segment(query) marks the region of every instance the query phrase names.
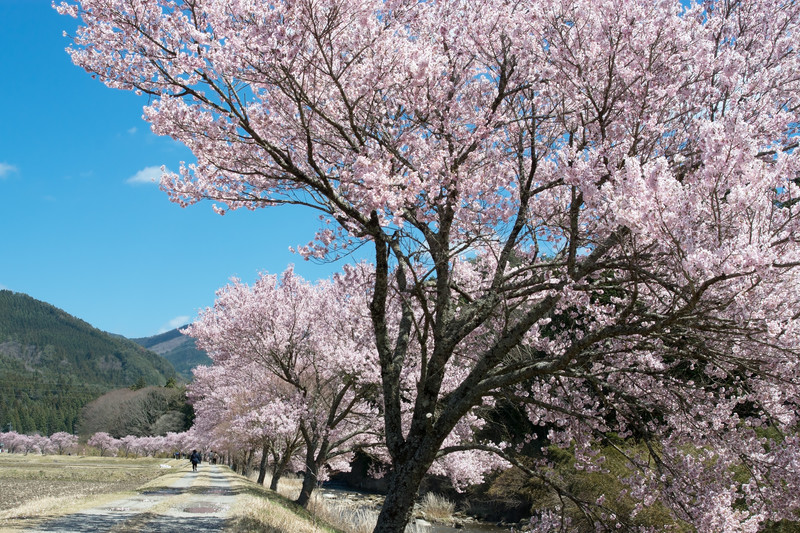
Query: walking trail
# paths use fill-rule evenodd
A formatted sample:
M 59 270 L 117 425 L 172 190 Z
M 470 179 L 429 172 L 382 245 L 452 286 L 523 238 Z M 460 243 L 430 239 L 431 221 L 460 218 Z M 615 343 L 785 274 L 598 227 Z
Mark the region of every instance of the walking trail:
M 46 521 L 27 531 L 39 533 L 59 533 L 104 532 L 123 533 L 222 532 L 226 526 L 228 512 L 233 505 L 236 497 L 231 484 L 232 471 L 217 465 L 205 465 L 200 467 L 198 472 L 186 472 L 170 485 L 143 491 L 137 495 L 105 503 L 99 506 Z

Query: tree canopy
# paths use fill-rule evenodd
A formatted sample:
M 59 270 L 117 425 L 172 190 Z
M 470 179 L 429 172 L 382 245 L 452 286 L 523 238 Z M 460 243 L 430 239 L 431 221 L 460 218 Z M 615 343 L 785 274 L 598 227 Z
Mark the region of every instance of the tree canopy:
M 679 0 L 456 0 L 419 2 L 415 0 L 82 0 L 59 9 L 83 20 L 71 52 L 73 61 L 113 87 L 146 93 L 145 116 L 155 132 L 186 143 L 198 160 L 162 177 L 162 187 L 181 206 L 210 198 L 218 211 L 296 203 L 320 211 L 323 221 L 314 241 L 298 250 L 308 257 L 335 257 L 359 243 L 369 243 L 375 270 L 369 306 L 380 370 L 386 447 L 392 466 L 390 489 L 375 532 L 400 532 L 408 520 L 420 480 L 439 456 L 468 448 L 447 440 L 476 409 L 502 395 L 523 404 L 531 420 L 549 428 L 548 442 L 574 450 L 583 468 L 599 468 L 591 442 L 611 434 L 644 440 L 648 451 L 628 457 L 635 474 L 627 480 L 642 506 L 658 498 L 701 531 L 754 531 L 762 522 L 787 517 L 800 505 L 797 474 L 798 304 L 797 127 L 800 82 L 797 45 L 800 4 L 780 0 L 708 1 L 685 8 Z M 605 512 L 601 500 L 581 503 L 598 527 L 623 527 Z M 514 462 L 513 449 L 474 441 L 473 448 L 493 450 Z
M 376 401 L 379 372 L 369 320 L 363 268 L 352 268 L 331 280 L 310 284 L 295 274 L 291 268 L 279 276 L 262 275 L 252 287 L 236 281 L 218 292 L 215 307 L 204 310 L 199 319 L 185 330 L 214 360 L 212 368 L 196 368 L 192 392 L 195 397 L 196 422 L 221 437 L 280 454 L 304 452 L 304 482 L 297 502 L 306 505 L 315 486 L 327 476 L 326 467 L 346 469 L 355 449 L 377 445 L 382 430 Z M 287 464 L 292 457 L 282 457 Z

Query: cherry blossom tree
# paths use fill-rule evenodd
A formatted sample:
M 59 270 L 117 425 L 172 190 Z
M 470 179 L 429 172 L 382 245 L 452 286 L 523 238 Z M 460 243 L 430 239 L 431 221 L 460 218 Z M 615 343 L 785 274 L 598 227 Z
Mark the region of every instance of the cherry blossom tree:
M 132 453 L 138 448 L 137 441 L 138 437 L 131 435 L 127 435 L 120 438 L 118 450 L 123 453 L 125 457 L 128 457 L 130 453 Z
M 37 434 L 32 435 L 19 435 L 19 440 L 22 449 L 26 455 L 32 452 L 35 453 L 43 453 L 43 450 L 48 443 L 47 438 Z
M 216 449 L 230 449 L 237 453 L 242 450 L 250 452 L 260 448 L 262 455 L 259 470 L 259 484 L 264 482 L 270 456 L 274 458 L 272 484 L 274 489 L 284 472 L 285 468 L 300 449 L 299 421 L 301 413 L 296 412 L 296 404 L 284 399 L 286 391 L 270 389 L 278 379 L 271 379 L 255 364 L 238 365 L 230 361 L 207 367 L 194 368 L 194 380 L 190 389 L 190 396 L 196 415 L 193 430 L 208 436 Z
M 187 432 L 168 432 L 163 438 L 163 447 L 161 451 L 168 454 L 173 457 L 176 453 L 180 454 L 184 450 L 190 449 L 185 442 L 187 438 Z
M 298 446 L 291 446 L 300 436 L 305 454 L 304 482 L 297 503 L 306 505 L 314 488 L 326 475 L 325 468 L 344 469 L 350 467 L 347 460 L 355 448 L 377 444 L 380 426 L 375 402 L 379 373 L 366 302 L 364 266 L 347 268 L 345 273 L 313 285 L 298 277 L 290 267 L 280 276 L 262 275 L 252 287 L 236 281 L 218 292 L 215 306 L 202 312 L 199 320 L 185 330 L 212 359 L 218 371 L 195 373 L 200 387 L 219 404 L 211 412 L 238 413 L 228 427 L 269 449 L 269 440 L 278 440 L 283 449 L 276 470 L 287 463 Z M 195 408 L 199 418 L 209 411 L 201 401 Z M 228 387 L 221 395 L 220 386 Z
M 2 440 L 3 446 L 5 451 L 9 453 L 15 453 L 22 449 L 25 438 L 25 435 L 17 433 L 16 431 L 11 431 L 2 433 Z
M 0 440 L 3 444 L 5 451 L 12 453 L 22 451 L 26 454 L 32 453 L 50 453 L 53 448 L 49 438 L 38 434 L 30 435 L 26 434 L 22 434 L 12 431 L 0 434 Z
M 60 455 L 74 449 L 78 443 L 78 436 L 65 432 L 58 432 L 53 434 L 49 437 L 52 448 Z
M 380 370 L 385 444 L 392 468 L 389 492 L 375 532 L 400 532 L 408 520 L 421 479 L 441 455 L 466 450 L 466 445 L 447 441 L 478 407 L 500 395 L 523 406 L 532 422 L 548 428 L 548 443 L 571 448 L 583 468 L 599 468 L 591 443 L 612 433 L 648 443 L 647 453 L 631 454 L 631 493 L 645 506 L 657 497 L 701 531 L 754 531 L 762 522 L 787 517 L 800 505 L 797 468 L 798 322 L 797 114 L 800 97 L 798 46 L 800 4 L 778 0 L 710 0 L 685 8 L 679 0 L 412 1 L 408 0 L 86 0 L 62 4 L 60 11 L 83 18 L 71 52 L 74 61 L 110 86 L 147 94 L 146 116 L 155 132 L 186 143 L 198 160 L 162 178 L 162 186 L 181 206 L 212 198 L 218 211 L 292 204 L 315 209 L 323 218 L 315 240 L 297 249 L 308 257 L 336 257 L 360 243 L 368 242 L 375 267 L 369 310 Z M 561 487 L 562 493 L 614 528 L 600 501 L 582 502 Z M 515 461 L 511 448 L 475 441 L 475 446 Z
M 101 457 L 107 452 L 110 454 L 115 454 L 120 445 L 120 441 L 109 434 L 105 432 L 96 432 L 87 441 L 88 445 L 97 448 Z
M 304 470 L 302 455 L 303 447 L 302 422 L 305 415 L 302 398 L 298 398 L 286 384 L 276 377 L 265 373 L 257 364 L 248 365 L 252 371 L 247 373 L 246 380 L 259 382 L 244 391 L 246 398 L 243 411 L 233 423 L 233 427 L 246 435 L 252 449 L 261 451 L 257 483 L 264 484 L 270 470 L 270 489 L 276 490 L 281 479 L 287 472 Z M 229 365 L 223 365 L 225 372 L 229 372 Z

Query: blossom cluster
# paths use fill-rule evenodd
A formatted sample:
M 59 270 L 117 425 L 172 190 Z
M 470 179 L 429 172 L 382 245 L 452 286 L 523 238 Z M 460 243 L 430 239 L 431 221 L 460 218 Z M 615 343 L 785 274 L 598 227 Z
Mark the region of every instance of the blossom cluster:
M 316 289 L 287 275 L 247 289 L 236 283 L 218 294 L 218 304 L 202 319 L 215 364 L 257 376 L 278 376 L 262 395 L 298 409 L 326 443 L 337 442 L 354 429 L 338 433 L 317 408 L 332 396 L 309 392 L 317 386 L 373 421 L 394 474 L 376 532 L 402 532 L 420 481 L 431 468 L 461 476 L 464 471 L 444 458 L 473 444 L 515 462 L 502 434 L 491 442 L 468 442 L 481 429 L 476 417 L 500 400 L 519 406 L 538 436 L 575 454 L 579 469 L 603 469 L 593 443 L 614 437 L 649 443 L 648 453 L 630 455 L 629 493 L 641 508 L 656 498 L 701 532 L 751 530 L 766 521 L 791 517 L 798 497 L 795 435 L 800 398 L 800 250 L 798 116 L 800 105 L 800 3 L 773 0 L 682 2 L 678 0 L 431 0 L 286 1 L 260 0 L 83 0 L 61 4 L 61 12 L 83 19 L 70 51 L 73 61 L 111 86 L 147 94 L 144 114 L 156 134 L 171 136 L 190 148 L 197 160 L 162 178 L 162 189 L 181 206 L 212 199 L 218 212 L 286 204 L 312 207 L 324 217 L 314 242 L 297 248 L 307 258 L 337 257 L 359 243 L 373 255 L 371 276 L 330 283 L 332 308 L 313 298 Z M 207 393 L 209 411 L 235 405 L 246 415 L 218 426 L 245 433 L 274 416 L 274 406 L 241 383 L 220 382 L 220 397 Z M 363 299 L 358 329 L 338 321 L 348 302 Z M 317 302 L 322 314 L 290 302 L 292 293 Z M 601 502 L 580 502 L 586 512 L 609 517 Z M 530 475 L 546 476 L 547 469 L 536 462 Z M 547 513 L 541 527 L 556 527 L 557 519 Z

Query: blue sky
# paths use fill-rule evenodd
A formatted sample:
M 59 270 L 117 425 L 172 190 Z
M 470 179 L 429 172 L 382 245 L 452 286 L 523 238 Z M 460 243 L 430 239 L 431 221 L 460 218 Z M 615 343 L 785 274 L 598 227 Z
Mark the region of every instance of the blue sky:
M 60 308 L 103 330 L 131 337 L 149 336 L 181 325 L 195 316 L 198 310 L 213 304 L 215 291 L 234 276 L 251 283 L 260 271 L 281 272 L 292 262 L 306 279 L 325 277 L 342 266 L 310 263 L 289 252 L 288 247 L 309 242 L 317 226 L 317 215 L 307 209 L 286 207 L 227 213 L 223 218 L 212 211 L 210 202 L 183 209 L 170 201 L 149 178 L 162 165 L 177 171 L 181 161 L 192 162 L 190 151 L 172 139 L 155 136 L 141 117 L 145 99 L 130 92 L 109 89 L 72 64 L 64 49 L 70 42 L 61 32 L 73 32 L 77 22 L 54 12 L 50 0 L 0 0 L 0 102 L 0 200 L 0 288 L 21 292 Z

